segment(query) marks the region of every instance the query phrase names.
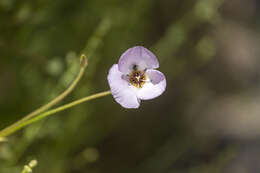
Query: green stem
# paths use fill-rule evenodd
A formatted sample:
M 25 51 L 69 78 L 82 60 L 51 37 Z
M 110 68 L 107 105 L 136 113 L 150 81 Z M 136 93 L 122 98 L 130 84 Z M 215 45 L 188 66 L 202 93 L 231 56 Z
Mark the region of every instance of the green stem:
M 68 94 L 72 92 L 72 91 L 78 83 L 80 79 L 81 79 L 83 75 L 87 65 L 87 61 L 85 55 L 81 55 L 80 60 L 81 67 L 79 72 L 76 78 L 69 87 L 68 89 L 67 89 L 62 93 L 54 99 L 48 103 L 44 105 L 27 115 L 23 118 L 14 123 L 6 128 L 0 131 L 0 137 L 2 133 L 3 134 L 7 133 L 10 131 L 12 131 L 12 129 L 22 124 L 26 121 L 47 110 L 65 98 Z
M 112 93 L 109 91 L 105 91 L 100 93 L 99 93 L 88 96 L 78 100 L 72 102 L 59 107 L 42 113 L 26 121 L 20 122 L 22 123 L 17 124 L 11 128 L 8 128 L 10 129 L 4 131 L 0 131 L 0 138 L 9 136 L 10 135 L 20 129 L 26 126 L 42 119 L 46 117 L 54 114 L 72 107 L 87 101 L 95 99 L 106 96 Z

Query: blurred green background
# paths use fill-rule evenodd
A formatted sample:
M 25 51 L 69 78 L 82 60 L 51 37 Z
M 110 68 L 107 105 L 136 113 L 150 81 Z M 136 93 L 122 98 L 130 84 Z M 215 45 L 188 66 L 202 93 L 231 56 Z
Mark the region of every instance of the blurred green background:
M 82 52 L 88 57 L 89 65 L 81 81 L 74 91 L 62 103 L 66 103 L 88 95 L 109 89 L 106 78 L 109 69 L 126 49 L 136 45 L 141 45 L 150 49 L 159 58 L 160 68 L 167 78 L 167 91 L 157 99 L 142 102 L 138 110 L 125 110 L 109 96 L 82 104 L 36 123 L 12 135 L 7 142 L 0 143 L 0 173 L 20 173 L 25 165 L 35 158 L 39 163 L 32 171 L 36 173 L 193 173 L 260 173 L 260 68 L 259 48 L 260 42 L 259 1 L 255 0 L 98 0 L 0 0 L 0 129 L 4 128 L 55 97 L 67 88 L 79 71 L 78 57 Z

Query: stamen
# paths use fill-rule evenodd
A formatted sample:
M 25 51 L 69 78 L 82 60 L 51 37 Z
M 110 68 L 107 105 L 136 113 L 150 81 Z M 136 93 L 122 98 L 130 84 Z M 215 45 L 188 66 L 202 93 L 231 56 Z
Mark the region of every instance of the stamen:
M 128 79 L 131 85 L 132 85 L 138 88 L 142 88 L 144 84 L 148 81 L 145 73 L 146 72 L 134 70 L 128 77 Z

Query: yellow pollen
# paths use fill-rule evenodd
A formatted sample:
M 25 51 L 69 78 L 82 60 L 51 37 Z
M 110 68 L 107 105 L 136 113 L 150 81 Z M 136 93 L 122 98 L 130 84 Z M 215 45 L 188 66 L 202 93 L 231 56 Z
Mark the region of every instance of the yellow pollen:
M 140 71 L 134 70 L 129 76 L 129 82 L 134 86 L 137 88 L 142 88 L 145 83 L 146 79 L 146 77 L 145 73 L 144 73 Z

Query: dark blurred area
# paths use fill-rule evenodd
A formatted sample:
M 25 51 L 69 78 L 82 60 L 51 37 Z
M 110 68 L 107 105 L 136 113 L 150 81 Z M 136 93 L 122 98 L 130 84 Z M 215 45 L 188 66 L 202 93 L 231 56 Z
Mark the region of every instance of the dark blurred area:
M 136 45 L 141 45 L 148 48 L 155 53 L 160 63 L 160 69 L 167 77 L 167 91 L 157 99 L 142 102 L 141 107 L 136 110 L 124 109 L 109 96 L 82 104 L 36 123 L 10 136 L 7 142 L 0 143 L 0 173 L 20 173 L 24 165 L 34 158 L 39 163 L 32 171 L 36 173 L 160 173 L 260 173 L 260 76 L 260 12 L 260 2 L 256 0 L 134 0 L 80 0 L 76 1 L 54 0 L 0 0 L 0 129 L 4 128 L 55 97 L 67 88 L 79 71 L 78 57 L 82 53 L 87 55 L 89 63 L 85 75 L 76 88 L 60 105 L 88 95 L 109 89 L 106 78 L 109 69 L 126 49 Z

